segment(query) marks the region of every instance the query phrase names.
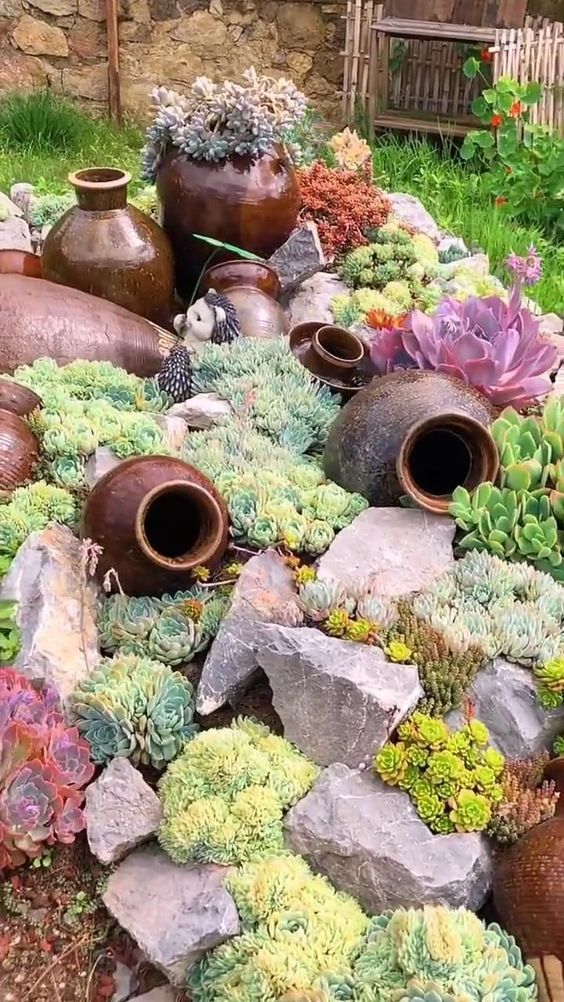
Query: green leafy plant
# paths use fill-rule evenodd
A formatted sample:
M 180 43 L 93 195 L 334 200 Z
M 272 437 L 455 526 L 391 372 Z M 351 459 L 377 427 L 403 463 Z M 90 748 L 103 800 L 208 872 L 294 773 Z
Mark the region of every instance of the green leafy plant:
M 163 848 L 176 863 L 198 862 L 237 863 L 283 851 L 282 815 L 307 792 L 317 777 L 320 770 L 284 739 L 271 733 L 268 728 L 251 720 L 239 718 L 231 727 L 205 731 L 187 744 L 179 758 L 168 769 L 158 785 L 164 816 L 158 837 Z
M 533 827 L 553 817 L 560 797 L 554 781 L 543 781 L 544 770 L 549 760 L 549 752 L 543 752 L 529 760 L 518 760 L 506 762 L 500 781 L 503 793 L 502 799 L 495 806 L 488 833 L 503 845 L 512 844 Z
M 162 663 L 132 654 L 124 655 L 101 661 L 97 668 L 78 685 L 70 698 L 70 713 L 79 731 L 89 744 L 93 761 L 101 765 L 118 756 L 130 758 L 133 763 L 149 764 L 161 770 L 179 754 L 184 745 L 198 731 L 193 721 L 195 703 L 193 687 L 185 677 Z
M 91 135 L 91 126 L 85 115 L 69 101 L 55 94 L 50 89 L 27 94 L 16 92 L 5 93 L 0 101 L 0 142 L 7 144 L 14 151 L 20 150 L 62 154 L 76 153 Z
M 420 817 L 434 833 L 441 834 L 457 831 L 484 831 L 491 822 L 493 807 L 503 797 L 499 780 L 504 766 L 504 757 L 488 744 L 489 734 L 486 727 L 478 720 L 471 720 L 459 730 L 451 732 L 444 721 L 416 712 L 398 728 L 398 743 L 386 745 L 374 756 L 373 769 L 388 785 L 397 785 L 408 792 Z

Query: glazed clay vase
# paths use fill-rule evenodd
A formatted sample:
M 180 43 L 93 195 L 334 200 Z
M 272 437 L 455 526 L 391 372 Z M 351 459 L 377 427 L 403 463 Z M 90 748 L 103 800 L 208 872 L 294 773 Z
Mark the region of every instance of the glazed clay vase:
M 82 518 L 82 535 L 103 547 L 97 568 L 100 579 L 110 570 L 114 570 L 124 592 L 129 595 L 158 595 L 187 587 L 192 569 L 200 564 L 211 568 L 218 563 L 226 549 L 228 537 L 228 515 L 223 500 L 212 485 L 198 470 L 177 458 L 161 456 L 145 456 L 125 460 L 99 480 L 87 498 Z
M 24 275 L 35 278 L 42 278 L 42 271 L 41 258 L 37 255 L 25 251 L 4 249 L 0 251 L 0 275 L 5 274 L 11 274 Z
M 39 443 L 22 417 L 11 411 L 0 408 L 0 491 L 11 491 L 31 480 L 33 472 L 39 459 Z
M 25 417 L 37 408 L 42 407 L 42 401 L 41 397 L 28 387 L 16 382 L 6 379 L 0 378 L 0 411 L 4 410 L 9 411 L 21 417 Z
M 232 260 L 212 266 L 204 275 L 201 284 L 203 292 L 213 289 L 229 298 L 236 309 L 242 336 L 248 337 L 275 338 L 288 332 L 289 326 L 287 315 L 278 301 L 281 290 L 279 279 L 273 269 L 264 263 L 241 260 L 236 261 Z
M 153 219 L 127 202 L 127 186 L 132 176 L 121 170 L 107 168 L 90 168 L 69 175 L 69 181 L 76 191 L 77 205 L 68 210 L 52 227 L 45 240 L 42 252 L 43 277 L 47 279 L 106 299 L 154 322 L 165 325 L 170 323 L 172 307 L 174 264 L 171 247 L 165 233 Z
M 299 209 L 299 191 L 296 173 L 282 147 L 276 144 L 270 152 L 257 157 L 235 155 L 216 163 L 193 159 L 173 148 L 165 155 L 158 171 L 157 188 L 162 208 L 163 226 L 172 243 L 176 264 L 178 289 L 185 298 L 189 298 L 213 247 L 195 238 L 193 234 L 202 234 L 251 252 L 267 259 L 287 238 L 295 227 Z M 214 263 L 221 259 L 221 254 L 215 254 Z
M 532 828 L 513 845 L 499 852 L 494 868 L 493 897 L 496 914 L 503 927 L 517 939 L 528 961 L 545 954 L 555 956 L 564 964 L 564 758 L 560 757 L 549 763 L 545 771 L 545 779 L 555 781 L 560 796 L 555 817 Z M 549 998 L 562 999 L 562 994 L 551 994 Z
M 12 372 L 20 365 L 29 364 L 41 357 L 51 357 L 61 366 L 79 358 L 91 361 L 108 361 L 139 376 L 153 376 L 158 372 L 166 354 L 174 342 L 173 337 L 146 320 L 102 299 L 46 281 L 19 275 L 0 275 L 0 372 Z
M 435 513 L 446 513 L 454 488 L 462 484 L 469 490 L 486 480 L 495 480 L 498 468 L 498 452 L 487 428 L 493 419 L 493 410 L 487 399 L 473 388 L 452 377 L 427 371 L 409 370 L 376 378 L 345 405 L 330 429 L 323 460 L 326 475 L 347 490 L 360 492 L 374 506 L 396 505 L 405 494 L 421 507 Z

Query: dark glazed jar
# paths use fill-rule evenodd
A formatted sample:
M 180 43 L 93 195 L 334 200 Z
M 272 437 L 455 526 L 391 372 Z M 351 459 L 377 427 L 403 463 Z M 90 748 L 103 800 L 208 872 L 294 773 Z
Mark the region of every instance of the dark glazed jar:
M 212 266 L 205 272 L 201 285 L 203 293 L 211 289 L 226 296 L 235 306 L 242 334 L 246 337 L 275 338 L 288 332 L 289 326 L 287 315 L 278 300 L 281 291 L 278 275 L 267 265 L 262 263 L 242 260 L 232 260 Z
M 235 155 L 216 163 L 193 159 L 173 148 L 164 158 L 158 171 L 157 188 L 163 211 L 163 226 L 172 243 L 177 268 L 177 288 L 185 298 L 189 298 L 214 248 L 192 235 L 202 234 L 267 258 L 285 241 L 295 227 L 299 209 L 299 191 L 296 173 L 283 148 L 276 144 L 270 152 L 257 157 Z M 214 263 L 231 256 L 227 253 L 214 255 Z
M 483 481 L 495 480 L 499 466 L 497 449 L 488 429 L 494 415 L 491 405 L 478 391 L 455 378 L 427 371 L 411 370 L 376 378 L 347 403 L 331 427 L 325 449 L 323 464 L 327 476 L 349 491 L 358 491 L 374 506 L 396 505 L 402 496 L 408 495 L 422 508 L 439 514 L 447 512 L 453 489 L 462 484 L 470 491 Z
M 37 439 L 21 416 L 11 411 L 0 408 L 0 491 L 11 491 L 29 481 L 37 464 L 39 457 L 39 445 Z
M 279 279 L 274 269 L 264 262 L 258 262 L 241 259 L 233 259 L 213 265 L 207 269 L 202 280 L 202 288 L 204 292 L 212 288 L 219 294 L 240 286 L 255 288 L 277 301 L 278 301 L 281 293 L 281 287 Z
M 161 456 L 145 456 L 125 460 L 98 481 L 86 500 L 82 522 L 82 536 L 93 540 L 103 548 L 96 571 L 101 580 L 110 569 L 116 572 L 122 590 L 129 595 L 157 595 L 187 587 L 191 572 L 198 565 L 212 567 L 218 563 L 226 549 L 228 536 L 228 514 L 222 499 L 213 486 L 198 470 L 177 458 Z
M 127 204 L 127 188 L 132 176 L 122 170 L 107 168 L 90 168 L 69 175 L 69 180 L 76 190 L 77 205 L 67 211 L 48 233 L 42 251 L 43 276 L 47 279 L 106 299 L 159 324 L 168 325 L 171 319 L 174 265 L 171 247 L 165 233 L 155 221 L 135 207 Z

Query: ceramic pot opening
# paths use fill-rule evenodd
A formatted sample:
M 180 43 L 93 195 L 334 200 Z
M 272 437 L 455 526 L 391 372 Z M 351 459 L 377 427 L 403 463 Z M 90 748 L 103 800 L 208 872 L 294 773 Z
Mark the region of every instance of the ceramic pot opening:
M 355 335 L 343 328 L 331 326 L 326 326 L 320 328 L 313 336 L 312 342 L 315 350 L 324 360 L 337 363 L 341 366 L 354 367 L 361 361 L 364 353 L 363 345 Z
M 119 188 L 128 185 L 131 180 L 131 174 L 118 168 L 113 168 L 96 167 L 92 168 L 88 168 L 69 174 L 69 180 L 70 184 L 77 188 L 86 189 L 107 190 Z
M 201 486 L 180 481 L 173 481 L 155 488 L 147 494 L 139 508 L 136 519 L 136 536 L 141 549 L 152 562 L 162 567 L 188 570 L 206 562 L 217 549 L 222 537 L 223 529 L 222 512 L 216 500 Z
M 422 507 L 438 513 L 447 512 L 453 492 L 457 486 L 464 486 L 470 491 L 485 481 L 494 481 L 500 466 L 496 446 L 488 430 L 476 420 L 460 415 L 448 414 L 419 422 L 411 428 L 401 448 L 397 462 L 398 479 L 407 493 Z

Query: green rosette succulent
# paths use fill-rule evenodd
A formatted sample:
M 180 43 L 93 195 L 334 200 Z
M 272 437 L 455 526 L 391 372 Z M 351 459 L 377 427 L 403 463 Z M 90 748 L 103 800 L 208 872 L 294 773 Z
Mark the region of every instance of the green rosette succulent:
M 460 832 L 481 832 L 487 828 L 492 816 L 491 804 L 485 796 L 472 790 L 462 789 L 450 803 L 450 818 L 454 825 L 456 830 Z
M 345 635 L 350 622 L 349 613 L 344 609 L 336 609 L 331 611 L 324 623 L 324 629 L 330 636 L 337 637 L 341 637 Z
M 373 760 L 373 766 L 378 775 L 389 785 L 398 785 L 404 777 L 409 764 L 407 758 L 405 745 L 401 742 L 394 744 L 388 743 L 383 748 L 378 751 Z
M 174 609 L 168 609 L 161 614 L 152 629 L 148 639 L 148 647 L 149 655 L 159 661 L 172 666 L 177 666 L 192 659 L 197 652 L 206 646 L 208 638 L 203 635 L 201 625 L 183 616 Z
M 264 549 L 274 545 L 279 541 L 280 534 L 277 520 L 273 515 L 259 514 L 248 529 L 246 535 L 249 543 L 261 549 Z
M 456 756 L 453 752 L 447 749 L 443 749 L 432 753 L 428 758 L 426 770 L 426 776 L 431 783 L 435 785 L 446 783 L 456 783 L 461 780 L 464 770 L 464 765 L 461 759 Z
M 564 700 L 564 655 L 555 658 L 544 664 L 538 665 L 533 668 L 534 675 L 539 683 L 538 699 L 542 706 L 547 709 L 555 708 L 561 705 Z

